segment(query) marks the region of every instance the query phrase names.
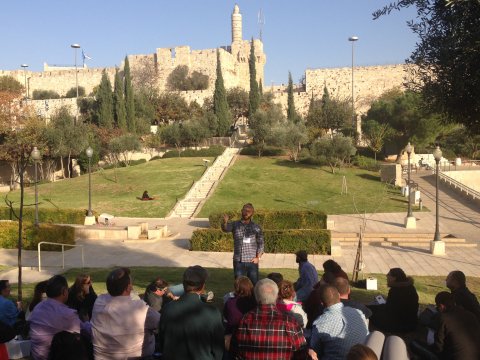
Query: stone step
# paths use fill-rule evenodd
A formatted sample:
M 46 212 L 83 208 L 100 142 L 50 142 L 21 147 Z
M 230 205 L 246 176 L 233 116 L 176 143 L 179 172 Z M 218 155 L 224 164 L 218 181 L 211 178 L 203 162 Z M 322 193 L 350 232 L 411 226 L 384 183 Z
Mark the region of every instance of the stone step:
M 404 238 L 397 237 L 399 238 L 364 238 L 363 241 L 365 243 L 376 242 L 374 243 L 387 242 L 425 242 L 429 242 L 433 240 L 434 236 L 433 235 L 428 238 L 412 238 L 408 237 Z M 466 243 L 466 239 L 460 238 L 447 237 L 441 239 L 446 243 Z M 358 243 L 358 238 L 340 238 L 332 237 L 332 240 L 336 240 L 346 244 L 349 243 Z
M 376 238 L 428 238 L 433 237 L 434 233 L 378 233 L 366 232 L 364 234 L 364 238 L 371 238 L 369 237 Z M 355 232 L 339 232 L 331 231 L 332 237 L 339 238 L 358 238 L 359 233 Z M 440 233 L 441 237 L 446 237 L 451 235 L 449 234 L 441 234 Z

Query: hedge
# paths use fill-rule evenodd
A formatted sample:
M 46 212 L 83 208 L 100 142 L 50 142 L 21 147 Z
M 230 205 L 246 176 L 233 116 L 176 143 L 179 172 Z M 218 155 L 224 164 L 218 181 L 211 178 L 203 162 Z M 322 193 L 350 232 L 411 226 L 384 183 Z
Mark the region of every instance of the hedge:
M 41 208 L 39 211 L 39 223 L 50 223 L 73 224 L 84 224 L 86 214 L 86 210 L 78 209 L 48 209 Z M 23 207 L 23 217 L 24 221 L 34 222 L 35 212 L 34 207 Z M 6 207 L 0 207 L 0 220 L 17 220 L 11 212 L 10 208 Z M 16 215 L 18 215 L 20 209 L 14 209 Z
M 269 146 L 265 146 L 261 152 L 261 156 L 279 156 L 284 154 L 284 152 L 282 148 L 275 147 Z M 258 147 L 255 145 L 251 145 L 244 147 L 240 152 L 241 155 L 258 156 Z
M 264 230 L 264 249 L 265 253 L 294 253 L 299 250 L 305 250 L 310 254 L 328 254 L 330 250 L 331 235 L 329 230 L 324 230 L 316 229 L 314 230 Z M 195 230 L 190 241 L 190 250 L 196 251 L 233 252 L 233 238 L 231 233 L 226 233 L 218 229 L 200 229 Z
M 282 210 L 277 211 L 263 210 L 256 210 L 252 220 L 264 229 L 276 230 L 283 229 L 326 229 L 326 225 L 327 215 L 320 211 L 292 211 Z M 241 211 L 228 211 L 223 213 L 214 213 L 209 215 L 210 228 L 220 229 L 223 221 L 223 214 L 227 214 L 231 220 L 241 219 Z
M 69 244 L 75 245 L 75 232 L 73 227 L 67 225 L 45 224 L 41 224 L 36 229 L 32 222 L 24 222 L 22 235 L 23 241 L 23 249 L 28 250 L 37 250 L 38 243 L 44 241 Z M 18 222 L 14 221 L 4 221 L 0 223 L 0 248 L 13 249 L 17 248 L 18 240 Z M 55 251 L 60 251 L 62 247 L 47 244 L 42 246 L 42 250 Z
M 208 148 L 200 149 L 199 150 L 189 149 L 180 152 L 180 153 L 176 150 L 165 152 L 162 158 L 186 157 L 216 157 L 222 155 L 225 149 L 225 147 L 218 145 L 213 145 Z

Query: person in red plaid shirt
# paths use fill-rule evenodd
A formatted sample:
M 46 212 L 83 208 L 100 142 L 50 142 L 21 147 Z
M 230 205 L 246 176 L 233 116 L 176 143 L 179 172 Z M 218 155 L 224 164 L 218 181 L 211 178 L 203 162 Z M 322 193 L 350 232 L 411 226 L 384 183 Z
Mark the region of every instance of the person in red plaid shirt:
M 256 285 L 254 290 L 256 299 L 258 304 L 256 308 L 245 315 L 240 323 L 238 328 L 232 341 L 232 352 L 235 359 L 243 359 L 247 360 L 266 359 L 270 360 L 283 359 L 287 360 L 292 359 L 305 359 L 307 352 L 307 345 L 301 328 L 294 316 L 290 314 L 278 310 L 276 304 L 278 293 L 278 288 L 275 282 L 269 279 L 262 279 Z

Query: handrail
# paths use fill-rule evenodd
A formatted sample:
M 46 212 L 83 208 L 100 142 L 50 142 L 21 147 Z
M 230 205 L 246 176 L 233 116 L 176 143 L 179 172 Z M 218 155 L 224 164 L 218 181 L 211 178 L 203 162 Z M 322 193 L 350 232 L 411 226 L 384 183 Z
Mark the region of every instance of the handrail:
M 43 244 L 47 244 L 61 246 L 62 248 L 62 268 L 65 269 L 65 255 L 64 257 L 65 250 L 65 246 L 76 247 L 81 247 L 82 259 L 82 268 L 84 268 L 84 252 L 83 245 L 77 245 L 61 243 L 49 242 L 43 241 L 38 243 L 38 268 L 40 273 L 41 271 L 41 245 Z
M 451 185 L 453 184 L 457 189 L 457 187 L 462 191 L 463 191 L 468 195 L 473 195 L 473 198 L 480 198 L 480 192 L 473 189 L 463 184 L 442 172 L 439 172 L 439 174 L 440 178 Z

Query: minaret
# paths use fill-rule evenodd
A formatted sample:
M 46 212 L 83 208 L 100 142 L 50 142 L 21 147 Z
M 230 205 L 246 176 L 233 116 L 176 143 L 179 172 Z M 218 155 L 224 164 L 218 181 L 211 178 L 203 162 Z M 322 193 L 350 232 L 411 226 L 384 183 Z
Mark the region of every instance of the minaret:
M 231 19 L 232 23 L 232 43 L 242 41 L 242 15 L 240 14 L 239 5 L 235 4 Z

